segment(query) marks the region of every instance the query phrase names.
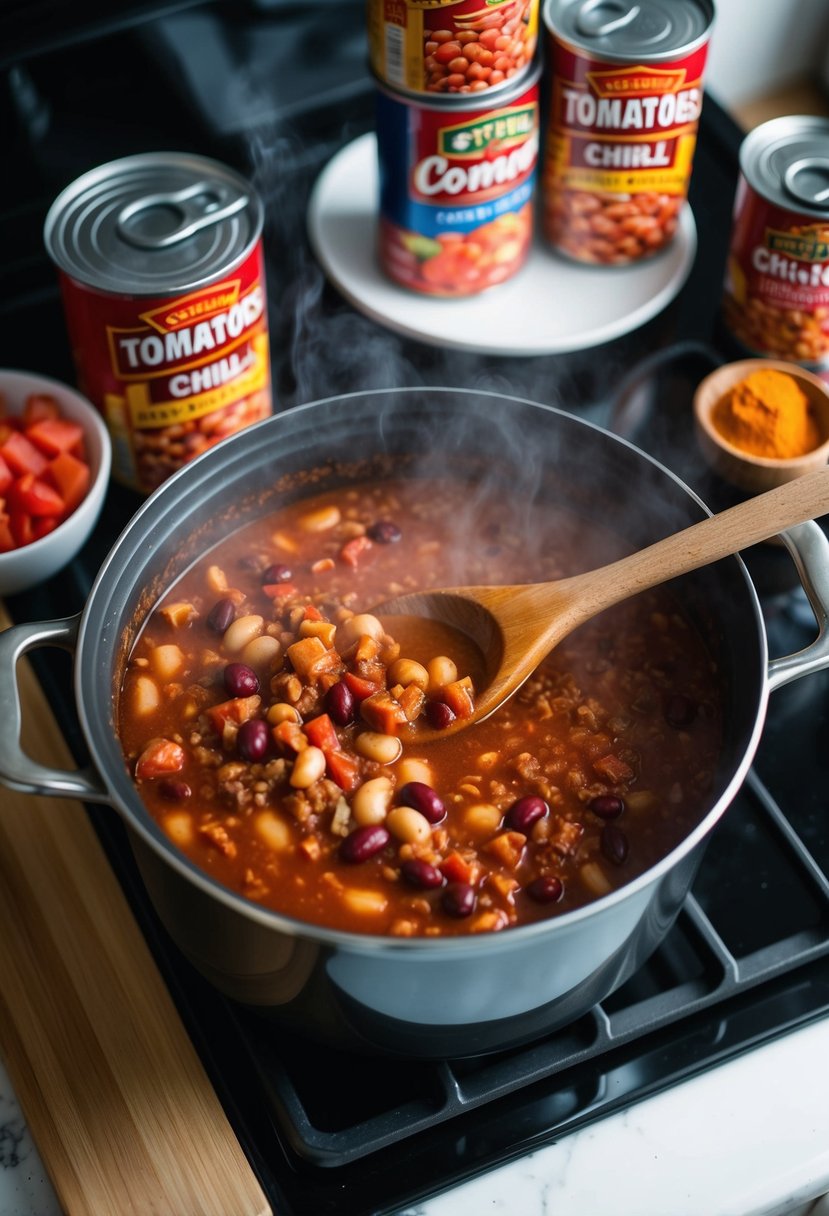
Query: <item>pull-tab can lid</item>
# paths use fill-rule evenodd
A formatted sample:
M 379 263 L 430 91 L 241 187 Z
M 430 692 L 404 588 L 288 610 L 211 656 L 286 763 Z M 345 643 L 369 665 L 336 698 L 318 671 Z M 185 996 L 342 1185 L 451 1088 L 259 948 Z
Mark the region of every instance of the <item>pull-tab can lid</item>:
M 548 28 L 572 47 L 594 53 L 598 58 L 625 62 L 651 62 L 689 53 L 707 39 L 714 13 L 712 0 L 546 0 L 543 17 Z
M 829 221 L 829 120 L 815 116 L 785 116 L 769 121 L 754 129 L 743 142 L 740 153 L 740 164 L 743 175 L 751 186 L 767 200 L 786 209 Z
M 217 161 L 189 154 L 160 153 L 131 156 L 103 165 L 80 177 L 59 195 L 47 214 L 44 229 L 45 246 L 54 263 L 75 281 L 114 294 L 151 296 L 194 290 L 222 276 L 245 257 L 262 234 L 263 206 L 255 190 L 242 176 Z

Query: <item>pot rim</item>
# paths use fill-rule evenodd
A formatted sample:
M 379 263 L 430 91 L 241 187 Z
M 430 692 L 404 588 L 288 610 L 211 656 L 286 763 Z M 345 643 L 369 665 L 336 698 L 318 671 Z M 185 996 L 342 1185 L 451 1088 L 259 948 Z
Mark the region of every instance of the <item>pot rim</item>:
M 350 402 L 367 398 L 416 397 L 425 393 L 491 399 L 541 410 L 598 433 L 604 442 L 619 443 L 667 477 L 706 513 L 713 514 L 702 499 L 672 470 L 628 440 L 609 431 L 597 423 L 554 406 L 494 391 L 426 385 L 398 388 L 359 390 L 306 402 L 265 419 L 229 437 L 175 472 L 142 504 L 119 535 L 99 569 L 81 615 L 74 671 L 75 701 L 83 733 L 94 762 L 111 797 L 110 801 L 131 831 L 135 831 L 154 852 L 200 890 L 246 918 L 291 937 L 311 939 L 321 945 L 367 954 L 392 950 L 417 955 L 487 953 L 510 949 L 510 943 L 565 931 L 593 915 L 629 900 L 661 879 L 705 839 L 730 804 L 744 780 L 753 759 L 764 725 L 769 691 L 767 638 L 759 598 L 742 558 L 737 554 L 726 560 L 737 561 L 754 614 L 759 643 L 760 689 L 754 724 L 741 759 L 714 804 L 687 836 L 657 863 L 622 886 L 575 910 L 499 932 L 428 938 L 355 933 L 306 922 L 262 906 L 216 881 L 176 848 L 146 810 L 124 763 L 122 780 L 114 784 L 99 761 L 95 730 L 90 720 L 83 691 L 85 675 L 84 652 L 94 650 L 100 626 L 93 621 L 97 597 L 103 594 L 123 543 L 129 536 L 148 531 L 171 497 L 185 493 L 192 482 L 198 486 L 209 477 L 213 465 L 225 461 L 235 448 L 249 444 L 254 433 L 277 426 L 280 418 L 301 416 L 326 407 L 347 409 Z

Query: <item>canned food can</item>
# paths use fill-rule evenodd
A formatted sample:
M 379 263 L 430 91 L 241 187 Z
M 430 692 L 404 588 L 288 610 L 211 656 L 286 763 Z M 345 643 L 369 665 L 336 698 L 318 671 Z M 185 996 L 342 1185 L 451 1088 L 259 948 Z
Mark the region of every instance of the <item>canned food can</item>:
M 368 36 L 371 65 L 379 80 L 392 87 L 417 93 L 440 93 L 461 94 L 490 91 L 503 86 L 531 69 L 538 36 L 538 0 L 368 0 Z
M 760 125 L 747 136 L 740 149 L 740 170 L 723 295 L 723 319 L 732 334 L 747 352 L 800 363 L 824 374 L 829 371 L 829 119 L 810 116 L 785 116 Z
M 396 282 L 420 294 L 449 297 L 468 297 L 511 278 L 526 260 L 533 234 L 533 204 L 539 143 L 538 69 L 535 70 L 529 83 L 523 82 L 494 106 L 472 98 L 438 98 L 425 102 L 380 88 L 377 95 L 377 133 L 380 180 L 379 260 L 385 273 Z
M 140 154 L 112 162 L 84 174 L 59 195 L 48 212 L 43 233 L 47 251 L 58 268 L 69 335 L 81 389 L 102 411 L 113 441 L 113 476 L 143 493 L 151 491 L 175 470 L 231 433 L 270 414 L 271 400 L 267 310 L 262 242 L 263 206 L 250 184 L 232 170 L 212 160 L 187 154 Z
M 714 10 L 710 0 L 547 0 L 543 12 L 548 35 L 551 82 L 542 184 L 544 237 L 560 252 L 577 261 L 610 266 L 633 264 L 662 250 L 673 239 L 688 189 L 703 97 L 702 80 Z

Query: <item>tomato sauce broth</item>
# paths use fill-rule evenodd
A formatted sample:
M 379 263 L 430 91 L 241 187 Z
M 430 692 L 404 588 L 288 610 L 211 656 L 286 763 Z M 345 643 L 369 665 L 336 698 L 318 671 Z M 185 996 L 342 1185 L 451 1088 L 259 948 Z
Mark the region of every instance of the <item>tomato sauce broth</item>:
M 510 702 L 485 721 L 440 739 L 439 728 L 468 712 L 483 678 L 481 657 L 456 638 L 410 622 L 397 639 L 371 611 L 389 596 L 432 586 L 532 581 L 562 577 L 622 555 L 620 540 L 552 504 L 510 503 L 504 494 L 471 501 L 469 486 L 415 479 L 368 483 L 301 500 L 245 526 L 195 563 L 153 608 L 129 657 L 119 701 L 119 730 L 125 757 L 147 809 L 176 846 L 216 880 L 264 906 L 304 921 L 350 931 L 402 936 L 439 936 L 496 931 L 570 911 L 614 890 L 654 864 L 681 841 L 707 810 L 722 738 L 722 696 L 719 670 L 695 626 L 668 589 L 654 590 L 604 613 L 561 644 Z M 425 725 L 439 737 L 420 740 Z

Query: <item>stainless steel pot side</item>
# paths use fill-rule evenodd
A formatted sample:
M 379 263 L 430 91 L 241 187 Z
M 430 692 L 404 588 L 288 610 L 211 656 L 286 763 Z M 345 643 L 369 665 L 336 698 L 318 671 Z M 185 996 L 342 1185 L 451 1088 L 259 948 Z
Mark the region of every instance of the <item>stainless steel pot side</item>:
M 440 388 L 354 393 L 293 409 L 237 434 L 177 473 L 147 500 L 111 549 L 80 617 L 10 628 L 0 636 L 0 780 L 14 789 L 112 804 L 123 817 L 150 897 L 173 939 L 191 962 L 224 993 L 300 1031 L 352 1049 L 428 1058 L 468 1056 L 524 1043 L 574 1019 L 623 982 L 664 939 L 689 889 L 708 837 L 744 779 L 759 740 L 770 689 L 829 664 L 829 546 L 819 526 L 806 522 L 785 537 L 820 626 L 815 643 L 799 654 L 770 661 L 757 597 L 740 558 L 730 558 L 682 580 L 681 593 L 721 665 L 726 681 L 725 746 L 710 805 L 702 821 L 670 855 L 621 890 L 558 919 L 493 934 L 426 940 L 363 936 L 307 925 L 270 911 L 222 887 L 178 853 L 144 809 L 125 765 L 116 732 L 115 712 L 122 661 L 156 596 L 206 547 L 268 506 L 360 475 L 404 469 L 413 475 L 412 454 L 429 455 L 428 472 L 499 477 L 527 492 L 568 501 L 582 514 L 622 530 L 630 544 L 642 545 L 706 516 L 707 508 L 677 477 L 628 443 L 556 409 L 493 394 Z M 69 773 L 38 765 L 23 754 L 19 745 L 20 706 L 14 671 L 18 656 L 45 644 L 74 649 L 74 692 L 93 768 Z

